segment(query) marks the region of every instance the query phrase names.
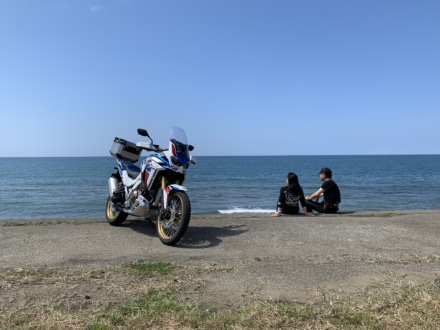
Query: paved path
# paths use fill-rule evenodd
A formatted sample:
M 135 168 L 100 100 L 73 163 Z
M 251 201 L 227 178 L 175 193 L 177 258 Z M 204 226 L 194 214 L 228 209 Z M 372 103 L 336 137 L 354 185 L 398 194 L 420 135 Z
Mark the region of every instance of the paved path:
M 224 269 L 224 272 L 215 272 L 210 275 L 211 290 L 225 295 L 252 294 L 275 298 L 287 296 L 303 300 L 320 294 L 321 289 L 350 293 L 362 290 L 372 283 L 398 278 L 440 280 L 440 211 L 362 212 L 311 217 L 299 216 L 272 218 L 268 215 L 233 215 L 193 216 L 187 233 L 176 247 L 162 245 L 150 223 L 142 221 L 126 221 L 121 227 L 113 227 L 102 220 L 86 220 L 55 222 L 50 221 L 28 222 L 0 222 L 0 269 L 35 267 L 90 267 L 112 265 L 134 261 L 155 262 L 171 262 L 185 266 Z

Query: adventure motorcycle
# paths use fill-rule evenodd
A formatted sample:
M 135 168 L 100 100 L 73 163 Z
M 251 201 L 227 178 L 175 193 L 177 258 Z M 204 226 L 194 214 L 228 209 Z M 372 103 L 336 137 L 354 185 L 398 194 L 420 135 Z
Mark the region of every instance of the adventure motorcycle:
M 169 149 L 163 149 L 156 145 L 145 129 L 137 129 L 138 134 L 149 138 L 150 142 L 139 142 L 135 144 L 119 138 L 115 138 L 110 152 L 116 159 L 118 164 L 116 173 L 112 174 L 108 180 L 109 192 L 106 208 L 106 219 L 111 225 L 118 226 L 130 215 L 156 221 L 156 227 L 160 240 L 167 245 L 174 245 L 182 238 L 188 227 L 191 214 L 191 207 L 186 187 L 182 186 L 189 166 L 196 163 L 189 152 L 194 149 L 193 145 L 188 145 L 185 132 L 182 128 L 172 126 L 170 134 Z M 142 161 L 140 167 L 134 164 L 139 160 L 142 150 L 154 152 Z

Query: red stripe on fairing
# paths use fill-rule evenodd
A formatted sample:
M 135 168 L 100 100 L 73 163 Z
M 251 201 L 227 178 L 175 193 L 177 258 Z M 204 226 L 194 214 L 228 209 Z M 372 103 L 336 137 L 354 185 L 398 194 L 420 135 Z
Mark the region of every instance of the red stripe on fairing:
M 172 153 L 176 158 L 177 156 L 176 148 L 174 144 L 171 144 Z
M 165 190 L 166 194 L 170 194 L 169 193 L 171 189 L 170 187 L 166 187 Z

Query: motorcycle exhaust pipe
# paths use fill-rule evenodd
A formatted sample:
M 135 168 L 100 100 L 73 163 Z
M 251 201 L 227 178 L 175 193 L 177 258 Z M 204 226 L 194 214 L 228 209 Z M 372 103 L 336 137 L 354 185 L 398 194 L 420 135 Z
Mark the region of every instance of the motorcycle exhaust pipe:
M 119 183 L 120 182 L 118 178 L 116 176 L 112 175 L 109 179 L 108 181 L 109 189 L 109 195 L 112 196 L 114 192 L 118 189 Z

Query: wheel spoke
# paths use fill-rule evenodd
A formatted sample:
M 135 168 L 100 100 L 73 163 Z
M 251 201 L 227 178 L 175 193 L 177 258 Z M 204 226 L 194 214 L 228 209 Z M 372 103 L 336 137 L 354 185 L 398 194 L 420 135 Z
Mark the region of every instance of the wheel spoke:
M 165 244 L 172 245 L 176 243 L 183 235 L 187 229 L 190 217 L 190 205 L 189 200 L 186 194 L 181 192 L 174 192 L 170 197 L 169 203 L 166 211 L 162 219 L 159 219 L 158 224 L 158 233 L 161 239 Z

